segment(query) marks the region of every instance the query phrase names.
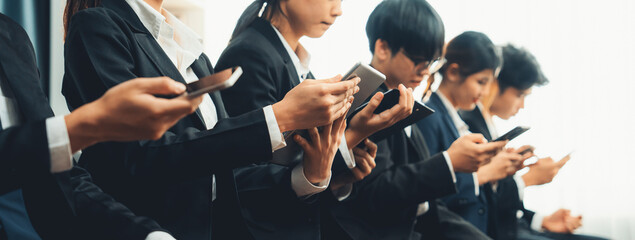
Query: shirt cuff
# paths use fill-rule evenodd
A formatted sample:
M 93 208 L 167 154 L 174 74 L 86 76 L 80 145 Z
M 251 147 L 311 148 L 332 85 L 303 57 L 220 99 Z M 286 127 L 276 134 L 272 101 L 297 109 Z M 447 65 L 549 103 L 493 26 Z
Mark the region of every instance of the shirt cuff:
M 338 150 L 339 150 L 348 168 L 351 169 L 355 167 L 356 165 L 355 159 L 353 153 L 349 149 L 347 145 L 345 134 L 343 134 L 342 137 L 340 145 L 338 146 Z
M 480 193 L 479 188 L 480 186 L 478 180 L 477 173 L 475 172 L 471 175 L 473 175 L 473 182 L 475 189 L 475 196 L 477 196 L 478 197 Z
M 155 232 L 151 232 L 145 239 L 146 240 L 175 240 L 175 238 L 171 235 L 165 232 L 161 231 L 153 231 Z
M 416 217 L 421 216 L 428 212 L 429 210 L 429 203 L 427 200 L 426 202 L 419 204 L 417 210 Z
M 513 177 L 516 183 L 518 191 L 519 198 L 522 202 L 524 198 L 524 190 L 526 186 L 524 180 L 523 180 L 521 175 L 517 174 L 515 174 L 514 177 Z
M 457 182 L 456 175 L 453 169 L 453 167 L 449 154 L 448 155 L 447 151 L 443 151 L 442 153 L 446 161 L 446 163 L 450 172 L 454 183 L 456 183 Z
M 332 192 L 335 197 L 338 201 L 343 201 L 347 199 L 351 194 L 352 193 L 353 185 L 354 184 L 350 183 L 343 186 L 337 190 L 332 190 Z
M 331 176 L 325 180 L 321 182 L 316 185 L 307 180 L 303 170 L 303 164 L 299 163 L 293 168 L 291 175 L 291 182 L 292 188 L 295 192 L 298 197 L 308 197 L 326 190 L 330 182 Z
M 63 116 L 59 116 L 46 119 L 46 129 L 49 149 L 50 157 L 50 163 L 51 169 L 49 170 L 53 173 L 57 173 L 69 170 L 72 168 L 73 164 L 72 155 L 68 133 L 66 124 Z
M 530 226 L 533 230 L 541 232 L 543 231 L 542 226 L 544 215 L 543 215 L 538 212 L 536 212 L 532 218 L 532 220 Z
M 272 105 L 269 105 L 263 108 L 266 123 L 268 128 L 269 134 L 271 141 L 272 152 L 280 149 L 286 147 L 286 143 L 282 133 L 281 133 L 276 119 L 273 110 Z

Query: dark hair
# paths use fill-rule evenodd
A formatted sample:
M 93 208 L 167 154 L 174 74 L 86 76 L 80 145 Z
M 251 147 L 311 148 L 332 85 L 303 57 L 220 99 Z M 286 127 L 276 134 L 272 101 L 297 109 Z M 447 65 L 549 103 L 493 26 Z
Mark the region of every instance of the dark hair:
M 547 84 L 548 80 L 544 75 L 538 63 L 533 55 L 524 48 L 521 49 L 509 44 L 502 47 L 504 64 L 498 77 L 499 93 L 502 94 L 509 86 L 521 90 L 525 90 L 530 88 L 535 85 L 541 86 Z
M 446 73 L 448 66 L 454 63 L 459 64 L 459 73 L 463 78 L 487 69 L 495 70 L 501 64 L 501 60 L 495 46 L 489 38 L 483 33 L 471 31 L 466 31 L 453 39 L 447 44 L 445 56 L 447 61 L 443 66 L 439 73 L 443 75 Z M 505 64 L 507 63 L 505 59 Z
M 369 41 L 370 49 L 374 54 L 375 44 L 378 38 L 387 42 L 393 54 L 396 54 L 402 47 L 408 54 L 421 56 L 431 60 L 441 55 L 445 37 L 445 32 L 442 20 L 432 6 L 424 0 L 385 0 L 380 3 L 370 15 L 366 25 L 366 31 Z
M 266 2 L 266 6 L 263 12 L 263 18 L 270 21 L 274 14 L 278 12 L 282 13 L 280 6 L 280 0 L 256 0 L 248 6 L 243 12 L 238 20 L 236 25 L 233 31 L 230 41 L 233 39 L 246 29 L 255 19 L 259 17 L 260 11 Z
M 63 18 L 64 32 L 64 38 L 65 40 L 66 36 L 70 23 L 72 16 L 76 13 L 84 9 L 96 7 L 101 4 L 101 0 L 67 0 L 66 6 L 65 6 Z

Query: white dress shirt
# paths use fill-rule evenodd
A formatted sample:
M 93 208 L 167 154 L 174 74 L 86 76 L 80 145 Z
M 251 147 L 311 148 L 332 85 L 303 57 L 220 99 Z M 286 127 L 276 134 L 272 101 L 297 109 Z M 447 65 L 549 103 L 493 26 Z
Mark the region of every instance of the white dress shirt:
M 450 116 L 453 122 L 453 124 L 457 130 L 460 136 L 464 136 L 470 134 L 469 128 L 467 124 L 463 121 L 459 115 L 457 110 L 441 91 L 436 91 L 443 104 Z M 472 174 L 473 178 L 473 184 L 475 188 L 475 196 L 479 196 L 480 192 L 479 188 L 479 184 L 476 171 Z
M 47 118 L 45 122 L 50 158 L 50 171 L 53 173 L 57 173 L 66 171 L 72 168 L 73 164 L 69 138 L 65 121 L 63 116 Z M 19 108 L 16 101 L 11 97 L 13 94 L 8 84 L 4 79 L 0 78 L 0 106 L 0 121 L 1 123 L 0 130 L 19 125 L 23 122 Z
M 293 50 L 281 33 L 272 25 L 271 27 L 273 28 L 283 45 L 291 59 L 293 63 L 299 79 L 301 83 L 306 79 L 310 71 L 309 66 L 311 55 L 301 44 L 298 44 L 297 50 Z M 292 187 L 298 196 L 309 196 L 326 190 L 330 181 L 330 178 L 316 185 L 309 182 L 304 175 L 302 164 L 298 164 L 292 171 Z M 341 143 L 338 148 L 346 162 L 354 162 L 354 155 L 350 152 L 346 143 L 345 137 L 343 134 Z M 352 191 L 352 184 L 347 184 L 338 190 L 332 192 L 340 202 L 348 197 Z

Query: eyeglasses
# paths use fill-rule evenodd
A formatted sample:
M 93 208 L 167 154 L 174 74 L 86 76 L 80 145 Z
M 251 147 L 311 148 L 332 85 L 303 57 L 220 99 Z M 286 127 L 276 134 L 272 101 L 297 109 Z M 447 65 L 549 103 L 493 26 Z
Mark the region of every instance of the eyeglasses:
M 401 52 L 414 63 L 415 71 L 417 73 L 421 73 L 425 71 L 426 70 L 428 70 L 428 74 L 431 75 L 439 71 L 446 61 L 446 59 L 442 57 L 440 57 L 432 61 L 427 60 L 426 58 L 415 56 L 408 54 L 405 50 L 401 49 Z

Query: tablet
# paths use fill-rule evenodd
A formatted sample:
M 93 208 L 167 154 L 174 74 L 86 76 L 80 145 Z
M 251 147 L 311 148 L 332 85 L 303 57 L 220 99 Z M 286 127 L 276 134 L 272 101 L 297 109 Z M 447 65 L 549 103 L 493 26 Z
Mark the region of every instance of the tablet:
M 359 84 L 358 83 L 359 90 L 354 96 L 354 100 L 352 104 L 350 109 L 356 109 L 360 106 L 373 94 L 374 94 L 378 87 L 383 84 L 386 78 L 385 75 L 373 68 L 369 65 L 358 62 L 346 73 L 342 79 L 343 81 L 348 80 L 355 77 L 359 77 L 361 80 Z M 351 115 L 352 111 L 348 111 L 347 117 Z
M 429 116 L 435 112 L 435 111 L 419 101 L 415 100 L 413 107 L 413 112 L 407 117 L 394 124 L 371 135 L 369 139 L 374 142 L 377 142 L 384 139 L 393 134 L 419 121 L 424 118 Z M 374 112 L 376 114 L 380 113 L 391 108 L 399 103 L 399 98 L 400 94 L 398 89 L 393 89 L 384 93 L 384 97 Z M 365 103 L 357 108 L 351 115 L 348 119 L 349 120 L 356 114 L 369 104 Z
M 236 67 L 223 70 L 202 78 L 197 81 L 190 83 L 186 85 L 186 92 L 182 96 L 190 98 L 195 98 L 204 94 L 229 88 L 235 84 L 243 72 L 241 67 Z
M 530 127 L 522 126 L 518 126 L 513 129 L 496 139 L 493 141 L 500 141 L 511 140 L 517 137 L 523 133 L 530 129 Z

